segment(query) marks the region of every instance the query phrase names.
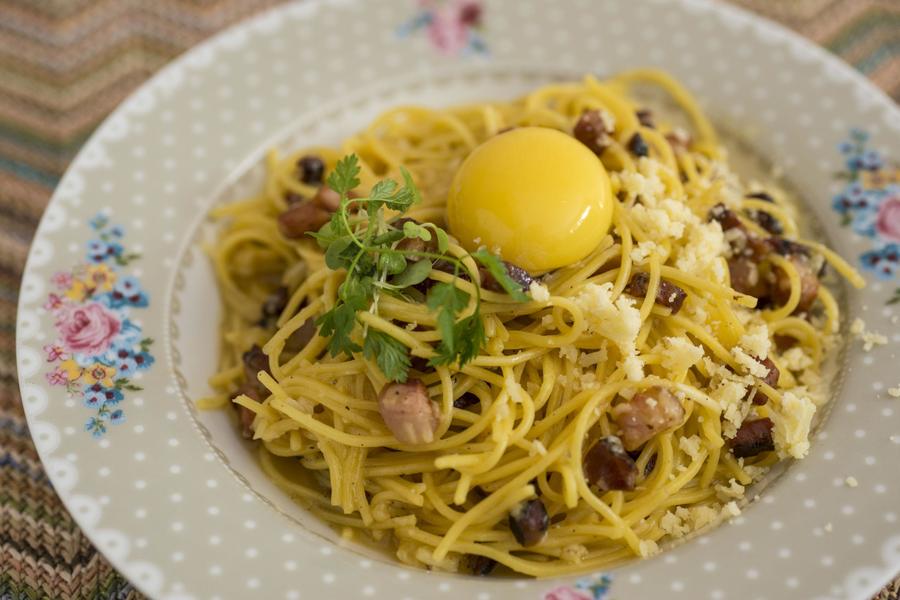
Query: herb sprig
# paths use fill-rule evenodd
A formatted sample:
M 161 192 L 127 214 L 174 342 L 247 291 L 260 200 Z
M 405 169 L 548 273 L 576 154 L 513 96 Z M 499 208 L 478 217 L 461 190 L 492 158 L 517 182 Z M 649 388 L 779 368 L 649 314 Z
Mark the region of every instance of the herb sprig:
M 368 360 L 374 360 L 388 380 L 406 382 L 411 364 L 409 349 L 400 341 L 382 331 L 363 327 L 361 347 L 354 339 L 359 313 L 367 311 L 377 315 L 380 296 L 384 293 L 408 297 L 414 294 L 412 288 L 427 279 L 435 262 L 439 260 L 449 272 L 452 267 L 454 282 L 436 282 L 429 287 L 425 301 L 428 308 L 436 313 L 437 326 L 441 339 L 429 361 L 430 366 L 458 363 L 460 368 L 476 357 L 486 341 L 480 309 L 481 291 L 475 288 L 474 310 L 467 316 L 459 318 L 472 301 L 470 294 L 455 285 L 456 279 L 464 277 L 474 281 L 474 275 L 461 259 L 448 253 L 450 236 L 436 224 L 386 218 L 385 209 L 394 210 L 401 215 L 422 198 L 408 171 L 401 167 L 402 185 L 391 179 L 384 179 L 373 186 L 368 197 L 351 197 L 350 192 L 360 185 L 358 156 L 350 154 L 340 160 L 328 178 L 327 185 L 341 196 L 340 205 L 326 224 L 313 236 L 324 251 L 326 265 L 333 270 L 346 269 L 346 278 L 338 289 L 338 297 L 333 307 L 316 320 L 319 335 L 329 338 L 327 347 L 331 355 L 362 353 Z M 510 277 L 500 259 L 484 249 L 470 253 L 515 301 L 527 301 L 528 297 L 520 284 Z M 431 244 L 423 251 L 397 247 L 403 239 L 418 240 Z

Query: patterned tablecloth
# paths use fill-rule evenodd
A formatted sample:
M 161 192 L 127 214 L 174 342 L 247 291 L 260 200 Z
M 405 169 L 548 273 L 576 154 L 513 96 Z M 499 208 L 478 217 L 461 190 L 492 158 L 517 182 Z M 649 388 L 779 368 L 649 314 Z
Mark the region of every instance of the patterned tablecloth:
M 14 339 L 17 292 L 31 238 L 55 185 L 78 149 L 102 119 L 131 91 L 168 61 L 216 31 L 282 0 L 0 0 L 0 599 L 141 598 L 140 594 L 94 549 L 55 496 L 29 437 L 16 382 Z M 900 0 L 730 0 L 783 23 L 824 46 L 863 72 L 895 99 L 900 101 Z M 877 595 L 878 600 L 900 600 L 900 579 Z

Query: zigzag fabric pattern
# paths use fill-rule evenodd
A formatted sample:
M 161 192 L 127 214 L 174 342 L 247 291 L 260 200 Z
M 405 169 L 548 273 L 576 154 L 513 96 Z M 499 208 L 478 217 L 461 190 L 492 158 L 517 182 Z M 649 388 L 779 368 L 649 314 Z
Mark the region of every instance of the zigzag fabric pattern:
M 18 289 L 30 241 L 50 195 L 70 160 L 100 121 L 138 85 L 178 54 L 224 27 L 284 0 L 0 0 L 0 599 L 137 599 L 143 597 L 96 552 L 57 498 L 29 438 L 15 375 L 15 315 Z M 896 0 L 730 0 L 739 5 L 779 21 L 829 49 L 864 73 L 893 97 L 900 101 L 900 2 Z M 900 579 L 877 595 L 877 600 L 900 600 Z

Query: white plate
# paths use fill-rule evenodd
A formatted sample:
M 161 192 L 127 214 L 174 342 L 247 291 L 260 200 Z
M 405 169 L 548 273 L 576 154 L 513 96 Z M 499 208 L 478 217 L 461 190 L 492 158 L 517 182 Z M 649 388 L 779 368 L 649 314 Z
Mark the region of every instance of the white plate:
M 834 177 L 854 157 L 837 149 L 855 127 L 868 132 L 866 165 L 900 156 L 900 110 L 867 81 L 820 49 L 772 24 L 721 4 L 703 1 L 525 0 L 484 2 L 480 30 L 409 29 L 428 2 L 389 0 L 287 4 L 220 34 L 163 70 L 123 104 L 87 143 L 57 189 L 35 238 L 22 286 L 17 327 L 19 377 L 32 434 L 54 486 L 86 534 L 121 572 L 152 598 L 518 598 L 587 598 L 604 593 L 582 581 L 499 580 L 416 572 L 356 548 L 342 548 L 331 531 L 309 517 L 266 480 L 222 413 L 197 414 L 188 399 L 202 394 L 215 357 L 216 298 L 210 272 L 195 246 L 207 208 L 254 183 L 262 150 L 272 144 L 334 143 L 388 106 L 407 101 L 441 105 L 467 100 L 510 97 L 549 80 L 653 64 L 671 72 L 695 92 L 715 120 L 785 171 L 787 180 L 801 192 L 833 247 L 858 264 L 878 255 L 887 272 L 866 271 L 870 286 L 847 297 L 847 319 L 861 316 L 890 342 L 867 353 L 850 345 L 829 417 L 805 460 L 793 466 L 734 522 L 650 560 L 631 563 L 610 573 L 614 598 L 867 598 L 900 570 L 900 477 L 900 403 L 886 392 L 900 383 L 896 353 L 900 338 L 896 321 L 900 243 L 900 194 L 895 167 L 853 171 L 858 186 Z M 87 347 L 113 337 L 124 351 L 115 380 L 131 370 L 129 385 L 102 398 L 80 383 L 109 375 L 54 356 L 53 342 L 62 334 Z M 105 254 L 90 295 L 76 282 L 86 277 L 89 253 Z M 832 208 L 832 197 L 847 193 L 854 205 L 845 218 Z M 84 429 L 90 417 L 99 420 L 96 438 Z M 83 378 L 69 391 L 61 383 L 75 373 Z M 860 482 L 854 489 L 844 484 L 850 475 Z M 108 291 L 111 273 L 120 287 Z M 103 295 L 112 308 L 93 302 Z

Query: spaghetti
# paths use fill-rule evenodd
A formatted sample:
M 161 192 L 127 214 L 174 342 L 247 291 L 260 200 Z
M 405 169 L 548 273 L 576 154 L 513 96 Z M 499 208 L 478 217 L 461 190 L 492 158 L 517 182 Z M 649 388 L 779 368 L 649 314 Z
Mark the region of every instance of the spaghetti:
M 657 551 L 657 545 L 738 513 L 745 489 L 781 459 L 805 455 L 813 416 L 823 401 L 822 367 L 839 321 L 837 302 L 819 279 L 820 257 L 857 287 L 862 280 L 843 260 L 819 244 L 801 239 L 794 209 L 782 191 L 745 186 L 727 167 L 714 130 L 688 93 L 664 73 L 642 69 L 604 81 L 593 79 L 545 86 L 518 100 L 436 109 L 401 107 L 386 112 L 339 148 L 309 148 L 284 157 L 269 153 L 265 185 L 256 196 L 214 210 L 224 225 L 210 251 L 225 307 L 220 370 L 210 381 L 218 395 L 200 401 L 204 408 L 238 405 L 247 434 L 257 441 L 262 467 L 287 493 L 350 537 L 360 536 L 388 544 L 401 562 L 422 567 L 484 573 L 497 563 L 512 571 L 542 577 L 585 571 Z M 538 126 L 572 133 L 587 116 L 609 129 L 596 152 L 609 174 L 615 203 L 612 230 L 587 258 L 545 274 L 531 285 L 527 303 L 482 288 L 480 314 L 487 341 L 475 358 L 463 366 L 426 364 L 441 336 L 435 314 L 414 297 L 382 296 L 376 312 L 360 312 L 355 336 L 377 330 L 399 341 L 415 357 L 410 375 L 422 383 L 435 408 L 434 430 L 425 443 L 401 443 L 380 414 L 379 393 L 390 383 L 374 361 L 361 354 L 330 356 L 311 323 L 335 304 L 344 271 L 329 269 L 315 241 L 285 238 L 278 219 L 300 199 L 328 200 L 321 176 L 347 153 L 360 157 L 360 196 L 386 177 L 400 181 L 400 166 L 407 168 L 424 198 L 404 215 L 418 222 L 443 224 L 446 197 L 456 169 L 477 145 L 511 127 Z M 691 132 L 668 125 L 636 104 L 631 88 L 648 84 L 663 89 L 689 119 Z M 478 283 L 434 268 L 427 277 L 471 292 Z M 451 237 L 447 252 L 463 260 L 468 255 Z

